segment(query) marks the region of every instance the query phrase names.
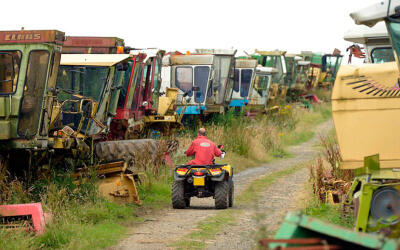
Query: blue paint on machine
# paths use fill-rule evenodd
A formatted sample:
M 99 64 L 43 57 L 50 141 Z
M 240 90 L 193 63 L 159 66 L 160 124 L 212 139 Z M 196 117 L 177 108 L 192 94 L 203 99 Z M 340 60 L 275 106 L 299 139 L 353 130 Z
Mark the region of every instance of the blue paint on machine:
M 206 110 L 206 107 L 203 105 L 199 105 L 197 106 L 186 106 L 186 108 L 184 112 L 184 115 L 199 115 L 203 112 L 202 111 Z M 179 107 L 176 112 L 178 113 L 176 114 L 181 114 L 182 110 L 182 107 Z
M 233 101 L 232 99 L 229 105 L 229 107 L 242 107 L 248 104 L 248 100 L 240 99 L 234 99 Z

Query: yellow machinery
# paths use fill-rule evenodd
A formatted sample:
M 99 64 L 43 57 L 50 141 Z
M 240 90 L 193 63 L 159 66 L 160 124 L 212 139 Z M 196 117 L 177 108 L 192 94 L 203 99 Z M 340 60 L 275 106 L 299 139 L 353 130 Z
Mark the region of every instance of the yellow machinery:
M 355 177 L 345 202 L 349 204 L 354 201 L 356 220 L 355 230 L 365 232 L 379 232 L 398 237 L 399 233 L 400 199 L 400 135 L 398 131 L 400 124 L 400 107 L 399 68 L 398 62 L 400 34 L 399 10 L 400 0 L 384 0 L 370 7 L 351 14 L 351 16 L 357 24 L 364 24 L 371 27 L 380 21 L 385 21 L 395 54 L 396 62 L 390 62 L 379 64 L 366 64 L 358 66 L 341 66 L 337 75 L 332 95 L 332 110 L 342 160 L 340 168 L 354 170 Z

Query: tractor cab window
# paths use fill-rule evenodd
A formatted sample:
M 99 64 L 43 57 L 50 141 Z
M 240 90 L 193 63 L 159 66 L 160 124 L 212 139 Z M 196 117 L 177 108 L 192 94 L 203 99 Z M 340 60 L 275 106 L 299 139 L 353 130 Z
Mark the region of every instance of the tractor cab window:
M 160 91 L 159 90 L 161 86 L 161 75 L 162 61 L 160 57 L 156 57 L 155 59 L 154 68 L 154 84 L 153 88 L 158 91 Z
M 251 69 L 242 69 L 241 72 L 241 77 L 240 92 L 240 96 L 243 97 L 248 97 L 251 81 L 253 73 L 253 70 Z
M 256 85 L 255 85 L 257 90 L 267 90 L 268 88 L 269 76 L 263 75 L 265 76 L 259 75 L 257 76 L 256 77 Z
M 59 72 L 57 80 L 57 87 L 66 92 L 61 91 L 59 98 L 62 102 L 63 101 L 72 97 L 70 93 L 82 95 L 83 96 L 92 98 L 98 102 L 100 102 L 103 91 L 106 84 L 109 72 L 109 67 L 80 66 L 61 66 Z
M 197 88 L 198 86 L 198 91 L 195 92 L 195 102 L 199 103 L 203 103 L 205 99 L 207 89 L 210 70 L 210 66 L 196 66 L 194 69 L 194 84 Z
M 278 73 L 273 75 L 272 77 L 272 81 L 275 83 L 279 83 L 281 80 L 283 73 L 283 68 L 281 58 L 281 56 L 277 56 L 273 55 L 275 56 L 265 56 L 263 57 L 262 66 L 269 67 L 273 67 L 277 69 L 278 69 Z
M 189 96 L 192 96 L 193 80 L 193 71 L 192 67 L 188 66 L 184 66 L 182 67 L 177 67 L 175 71 L 176 85 L 177 87 L 185 93 L 188 93 Z
M 127 77 L 129 82 L 129 78 L 132 66 L 132 62 L 130 61 L 126 63 L 126 68 L 118 68 L 118 65 L 115 69 L 114 77 L 112 87 L 112 94 L 111 101 L 112 99 L 110 106 L 109 105 L 110 110 L 114 108 L 114 102 L 117 102 L 117 108 L 119 108 L 120 101 L 121 97 L 121 93 L 124 91 L 124 87 L 126 87 L 125 90 L 124 94 L 126 94 L 126 90 L 127 88 L 125 84 L 126 84 L 126 79 Z M 120 96 L 116 97 L 117 93 Z M 119 92 L 117 91 L 119 88 Z
M 215 59 L 215 74 L 213 84 L 213 90 L 216 91 L 217 95 L 216 104 L 222 104 L 224 101 L 225 93 L 228 93 L 227 88 L 232 86 L 233 85 L 229 86 L 230 83 L 228 81 L 230 76 L 229 75 L 231 67 L 231 62 L 232 58 L 229 56 L 217 56 Z
M 132 65 L 133 63 L 134 62 L 130 61 L 128 63 L 128 70 L 124 71 L 117 71 L 117 72 L 114 82 L 118 82 L 119 81 L 118 77 L 123 75 L 122 86 L 120 90 L 120 95 L 118 99 L 118 108 L 123 108 L 126 101 L 126 99 L 128 96 L 131 77 L 131 74 L 137 73 L 137 70 L 135 73 Z M 133 82 L 135 78 L 133 76 L 132 78 L 132 82 Z
M 235 69 L 235 80 L 234 84 L 233 89 L 235 92 L 239 92 L 240 90 L 240 69 Z
M 12 93 L 16 91 L 17 82 L 22 54 L 20 51 L 0 51 L 0 94 Z
M 39 119 L 41 115 L 42 106 L 43 100 L 44 89 L 46 88 L 47 76 L 49 60 L 49 52 L 44 50 L 35 50 L 30 52 L 28 63 L 25 83 L 21 106 L 20 115 L 18 126 L 18 133 L 21 137 L 28 138 L 36 135 L 39 125 Z
M 380 47 L 372 49 L 371 53 L 371 57 L 372 63 L 380 63 L 391 62 L 395 61 L 393 50 L 391 47 Z

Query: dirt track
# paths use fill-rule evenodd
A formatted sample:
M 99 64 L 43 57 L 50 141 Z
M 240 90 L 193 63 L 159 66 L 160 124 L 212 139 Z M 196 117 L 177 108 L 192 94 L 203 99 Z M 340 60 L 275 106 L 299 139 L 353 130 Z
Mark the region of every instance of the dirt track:
M 245 210 L 237 219 L 237 224 L 228 227 L 224 227 L 224 231 L 217 233 L 217 241 L 213 241 L 207 242 L 207 249 L 252 249 L 255 245 L 255 232 L 264 225 L 267 225 L 265 229 L 268 233 L 276 230 L 279 223 L 287 211 L 295 209 L 297 201 L 301 195 L 308 173 L 307 169 L 303 169 L 283 178 L 279 179 L 263 191 L 266 194 L 254 204 L 243 207 L 232 208 Z M 170 244 L 195 230 L 197 223 L 210 216 L 214 216 L 218 211 L 214 209 L 214 204 L 213 199 L 202 199 L 192 198 L 190 209 L 179 210 L 175 210 L 171 208 L 165 209 L 154 215 L 149 216 L 149 220 L 133 228 L 126 239 L 111 249 L 168 249 Z M 320 134 L 325 134 L 334 126 L 331 120 L 318 126 L 315 130 L 315 135 L 311 140 L 296 146 L 289 147 L 287 151 L 291 153 L 293 158 L 277 160 L 259 167 L 249 169 L 235 175 L 234 179 L 235 183 L 235 196 L 239 193 L 253 180 L 280 170 L 314 159 L 318 154 L 318 149 L 314 146 L 318 143 Z

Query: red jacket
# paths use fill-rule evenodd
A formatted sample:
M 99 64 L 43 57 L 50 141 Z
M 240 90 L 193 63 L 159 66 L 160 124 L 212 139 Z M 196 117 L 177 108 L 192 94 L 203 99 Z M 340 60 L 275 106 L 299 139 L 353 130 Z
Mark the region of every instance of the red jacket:
M 190 161 L 188 164 L 191 165 L 208 165 L 212 164 L 214 157 L 219 157 L 222 153 L 220 149 L 210 140 L 205 136 L 198 136 L 191 144 L 186 153 L 187 156 L 195 156 L 195 159 Z

